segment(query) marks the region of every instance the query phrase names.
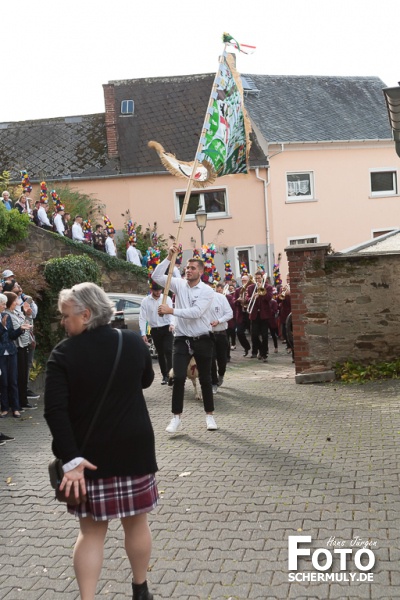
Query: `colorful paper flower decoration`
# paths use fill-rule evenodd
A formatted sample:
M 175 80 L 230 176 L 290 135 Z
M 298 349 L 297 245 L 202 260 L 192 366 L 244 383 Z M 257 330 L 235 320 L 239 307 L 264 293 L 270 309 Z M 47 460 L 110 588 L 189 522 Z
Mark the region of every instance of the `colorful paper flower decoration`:
M 29 193 L 32 191 L 32 187 L 30 184 L 30 180 L 28 174 L 26 170 L 21 170 L 20 172 L 22 180 L 21 183 L 23 188 L 23 192 L 25 193 Z
M 136 245 L 137 240 L 137 236 L 135 228 L 135 224 L 133 223 L 131 219 L 127 222 L 126 228 L 127 226 L 127 230 L 129 242 L 134 242 Z
M 110 220 L 107 215 L 105 215 L 103 216 L 103 220 L 105 227 L 105 228 L 108 234 L 112 234 L 115 233 L 115 230 Z
M 149 285 L 151 288 L 151 285 L 152 279 L 151 279 L 153 271 L 160 262 L 160 250 L 152 247 L 150 248 L 149 248 L 146 254 L 147 258 L 147 262 L 148 276 Z
M 273 268 L 274 286 L 277 287 L 278 287 L 282 285 L 282 279 L 280 273 L 280 268 L 278 262 L 276 265 L 275 263 Z
M 201 257 L 204 262 L 204 271 L 202 276 L 202 280 L 206 283 L 214 283 L 215 278 L 215 274 L 216 268 L 214 262 L 214 258 L 216 251 L 216 247 L 214 243 L 207 245 L 203 245 L 201 251 Z
M 224 262 L 225 272 L 225 282 L 232 281 L 233 277 L 233 274 L 230 261 L 228 260 Z
M 183 254 L 182 249 L 182 244 L 179 244 L 178 251 L 175 263 L 175 264 L 178 268 L 182 263 Z
M 48 196 L 47 185 L 45 181 L 42 181 L 40 185 L 41 189 L 40 194 L 40 202 L 43 203 L 48 203 Z
M 241 262 L 240 265 L 240 274 L 243 275 L 245 274 L 248 275 L 248 269 L 245 263 L 243 262 Z

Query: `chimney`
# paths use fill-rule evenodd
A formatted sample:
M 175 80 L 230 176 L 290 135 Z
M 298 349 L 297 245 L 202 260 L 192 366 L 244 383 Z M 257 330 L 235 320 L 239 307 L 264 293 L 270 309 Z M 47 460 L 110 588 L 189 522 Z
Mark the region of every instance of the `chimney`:
M 105 115 L 106 133 L 108 152 L 109 159 L 118 157 L 118 144 L 117 121 L 115 106 L 115 93 L 114 84 L 104 84 L 103 86 L 105 103 Z

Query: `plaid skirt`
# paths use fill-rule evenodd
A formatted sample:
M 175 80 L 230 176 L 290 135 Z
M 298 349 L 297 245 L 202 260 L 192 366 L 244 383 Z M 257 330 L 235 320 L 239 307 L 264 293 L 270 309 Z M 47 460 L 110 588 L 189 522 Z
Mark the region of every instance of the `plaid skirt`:
M 158 505 L 158 491 L 154 474 L 138 477 L 126 476 L 92 480 L 86 479 L 87 501 L 75 506 L 67 505 L 68 512 L 79 518 L 84 518 L 90 516 L 96 521 L 104 521 L 141 514 L 152 510 Z

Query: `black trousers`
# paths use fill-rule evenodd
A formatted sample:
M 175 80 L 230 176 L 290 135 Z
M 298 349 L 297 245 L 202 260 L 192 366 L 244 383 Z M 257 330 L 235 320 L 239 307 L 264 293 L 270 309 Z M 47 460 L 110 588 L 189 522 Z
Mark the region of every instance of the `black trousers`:
M 151 328 L 151 334 L 158 356 L 158 361 L 163 378 L 164 377 L 168 376 L 169 372 L 172 367 L 172 356 L 173 334 L 169 329 L 169 325 L 161 327 L 155 327 Z
M 205 412 L 210 413 L 214 411 L 214 400 L 212 391 L 211 370 L 213 341 L 211 337 L 206 335 L 198 339 L 182 336 L 175 337 L 173 343 L 173 350 L 172 361 L 174 373 L 174 380 L 172 396 L 172 414 L 181 414 L 183 410 L 184 396 L 184 389 L 188 365 L 192 356 L 195 358 L 199 374 L 199 379 L 201 387 L 204 407 Z
M 29 368 L 29 347 L 27 346 L 22 348 L 20 347 L 17 348 L 17 357 L 18 379 L 18 387 L 19 403 L 21 408 L 25 407 L 28 403 L 27 396 L 27 383 Z
M 262 319 L 258 315 L 256 319 L 251 321 L 251 328 L 252 350 L 253 355 L 259 352 L 262 357 L 266 358 L 268 354 L 268 319 Z
M 213 353 L 212 368 L 211 372 L 212 376 L 212 384 L 217 386 L 218 382 L 218 375 L 221 377 L 225 376 L 228 355 L 229 345 L 228 338 L 226 332 L 214 332 L 214 344 Z
M 247 339 L 246 334 L 245 335 L 246 330 L 250 330 L 249 317 L 248 313 L 244 312 L 243 313 L 243 318 L 242 323 L 238 324 L 237 325 L 237 336 L 241 345 L 245 351 L 249 351 L 250 349 L 250 344 Z

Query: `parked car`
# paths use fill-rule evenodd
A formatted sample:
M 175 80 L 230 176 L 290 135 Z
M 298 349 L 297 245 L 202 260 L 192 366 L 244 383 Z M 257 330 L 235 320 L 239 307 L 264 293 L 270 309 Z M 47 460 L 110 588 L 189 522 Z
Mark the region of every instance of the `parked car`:
M 116 312 L 111 326 L 118 328 L 126 328 L 140 334 L 139 321 L 139 317 L 141 302 L 146 296 L 142 295 L 125 293 L 107 293 L 107 295 L 115 304 Z M 148 336 L 150 353 L 153 358 L 157 358 L 157 354 L 151 336 Z

